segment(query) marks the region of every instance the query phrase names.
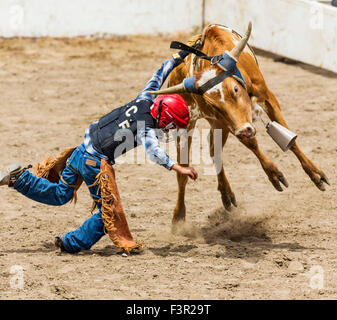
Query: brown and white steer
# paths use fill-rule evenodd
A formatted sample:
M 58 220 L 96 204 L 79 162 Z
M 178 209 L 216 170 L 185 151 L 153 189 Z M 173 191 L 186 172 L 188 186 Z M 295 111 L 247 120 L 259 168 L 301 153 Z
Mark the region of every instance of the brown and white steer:
M 193 54 L 188 55 L 183 63 L 172 72 L 169 79 L 169 88 L 161 90 L 156 94 L 167 93 L 180 93 L 190 107 L 191 119 L 188 130 L 194 129 L 197 119 L 205 118 L 211 126 L 210 155 L 214 157 L 214 129 L 222 129 L 222 146 L 224 146 L 229 133 L 233 134 L 248 148 L 255 154 L 272 184 L 278 191 L 282 191 L 281 183 L 287 187 L 288 183 L 283 175 L 273 162 L 262 152 L 255 136 L 255 129 L 252 123 L 254 115 L 258 110 L 260 104 L 270 119 L 279 123 L 283 126 L 288 127 L 281 113 L 280 106 L 274 94 L 267 86 L 258 65 L 254 54 L 248 44 L 251 28 L 251 24 L 246 34 L 243 38 L 234 31 L 226 27 L 218 25 L 210 25 L 204 30 L 202 35 L 193 37 L 189 42 L 190 46 L 196 38 L 200 43 L 198 49 L 209 56 L 219 55 L 226 51 L 237 60 L 237 65 L 247 85 L 247 90 L 233 77 L 229 77 L 219 84 L 211 88 L 202 95 L 186 92 L 182 83 L 184 79 L 194 75 L 196 88 L 223 71 L 216 65 L 211 65 L 209 61 L 199 58 Z M 296 143 L 290 148 L 300 162 L 304 170 L 315 184 L 321 191 L 325 190 L 323 182 L 329 184 L 327 177 L 301 150 Z M 222 201 L 226 209 L 230 210 L 232 205 L 237 206 L 235 196 L 226 177 L 222 163 L 218 175 L 218 189 L 222 196 Z M 185 219 L 186 210 L 184 201 L 185 189 L 188 178 L 178 173 L 177 177 L 179 186 L 177 203 L 174 211 L 173 222 Z M 192 137 L 188 137 L 188 148 L 190 149 Z M 180 144 L 178 140 L 178 163 L 180 152 Z

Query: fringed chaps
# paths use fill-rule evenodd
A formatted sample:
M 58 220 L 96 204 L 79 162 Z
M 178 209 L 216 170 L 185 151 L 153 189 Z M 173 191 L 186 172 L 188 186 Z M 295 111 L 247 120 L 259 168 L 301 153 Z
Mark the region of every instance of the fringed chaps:
M 102 219 L 104 223 L 106 233 L 108 233 L 109 237 L 117 247 L 124 250 L 128 253 L 134 249 L 140 249 L 144 245 L 142 241 L 136 243 L 133 238 L 129 229 L 127 221 L 121 202 L 115 178 L 115 172 L 113 168 L 106 160 L 102 159 L 101 164 L 101 171 L 98 177 L 102 201 Z
M 45 178 L 51 182 L 56 183 L 61 179 L 64 183 L 68 185 L 62 178 L 61 175 L 66 165 L 68 157 L 69 158 L 76 148 L 65 148 L 60 154 L 60 155 L 55 158 L 50 156 L 45 157 L 41 162 L 34 165 L 33 167 L 33 171 L 36 176 Z M 69 186 L 74 188 L 74 192 L 71 202 L 73 199 L 75 204 L 77 200 L 77 191 L 80 187 L 83 181 L 81 177 L 78 174 L 78 179 L 75 185 L 69 185 Z

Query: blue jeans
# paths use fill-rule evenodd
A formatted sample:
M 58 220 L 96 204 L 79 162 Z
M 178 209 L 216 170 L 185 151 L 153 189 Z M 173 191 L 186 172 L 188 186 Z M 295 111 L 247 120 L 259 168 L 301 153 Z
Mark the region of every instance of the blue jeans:
M 31 199 L 45 204 L 59 206 L 65 204 L 71 200 L 75 189 L 69 185 L 75 185 L 79 175 L 88 186 L 93 185 L 100 170 L 101 159 L 86 152 L 83 144 L 77 147 L 69 158 L 67 164 L 61 175 L 66 184 L 60 179 L 58 183 L 53 183 L 44 178 L 37 177 L 28 171 L 25 171 L 14 184 L 15 189 L 27 197 Z M 84 250 L 90 249 L 92 245 L 99 241 L 104 234 L 104 224 L 101 218 L 101 202 L 97 202 L 97 207 L 99 212 L 93 215 L 87 220 L 77 229 L 66 234 L 62 235 L 63 244 L 67 252 L 74 253 Z M 99 186 L 97 185 L 88 188 L 92 197 L 96 200 L 101 200 L 100 190 L 98 193 Z

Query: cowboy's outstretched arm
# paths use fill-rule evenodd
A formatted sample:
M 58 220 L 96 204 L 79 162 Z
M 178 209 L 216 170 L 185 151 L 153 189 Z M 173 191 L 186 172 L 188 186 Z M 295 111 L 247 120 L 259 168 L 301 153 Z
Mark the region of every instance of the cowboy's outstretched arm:
M 153 128 L 145 127 L 137 131 L 137 137 L 141 142 L 145 150 L 147 156 L 153 161 L 166 168 L 170 170 L 176 162 L 169 157 L 166 152 L 162 147 L 161 149 L 160 143 L 157 137 L 156 132 Z
M 183 60 L 189 53 L 185 51 L 180 51 L 174 55 L 174 58 L 169 59 L 163 62 L 160 68 L 154 73 L 152 77 L 146 84 L 144 88 L 138 96 L 137 99 L 144 99 L 152 101 L 155 99 L 155 95 L 153 95 L 146 92 L 149 91 L 156 91 L 160 89 L 168 76 L 173 69 L 180 64 Z
M 146 127 L 138 131 L 138 137 L 141 141 L 145 149 L 147 156 L 153 161 L 161 165 L 169 170 L 173 170 L 180 173 L 180 174 L 187 175 L 192 179 L 195 180 L 198 178 L 198 174 L 194 168 L 190 167 L 185 167 L 181 166 L 169 157 L 164 149 L 160 147 L 160 144 L 156 134 L 155 130 L 148 127 Z

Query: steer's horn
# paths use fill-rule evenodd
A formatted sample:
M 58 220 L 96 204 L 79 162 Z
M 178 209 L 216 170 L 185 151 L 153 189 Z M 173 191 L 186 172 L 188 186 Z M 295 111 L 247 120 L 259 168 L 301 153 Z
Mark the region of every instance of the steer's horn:
M 250 36 L 251 34 L 252 27 L 252 23 L 250 21 L 245 35 L 239 42 L 228 54 L 236 60 L 237 60 L 247 44 Z
M 148 91 L 147 93 L 156 95 L 167 94 L 182 93 L 187 91 L 183 83 L 181 83 L 175 86 L 169 88 L 156 91 Z

